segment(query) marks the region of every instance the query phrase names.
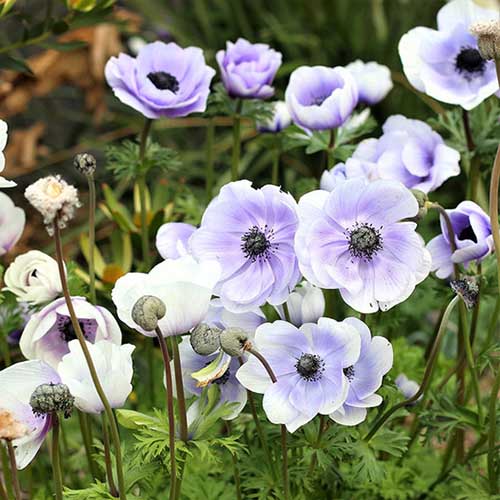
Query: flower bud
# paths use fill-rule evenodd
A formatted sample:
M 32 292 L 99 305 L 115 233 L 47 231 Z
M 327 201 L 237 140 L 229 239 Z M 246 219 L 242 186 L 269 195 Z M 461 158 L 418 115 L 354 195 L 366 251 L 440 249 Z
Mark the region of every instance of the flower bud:
M 96 169 L 96 160 L 94 156 L 88 153 L 82 153 L 76 155 L 73 160 L 73 164 L 76 170 L 82 174 L 88 177 L 93 175 Z
M 493 20 L 486 22 L 479 22 L 474 24 L 470 27 L 470 31 L 478 40 L 478 47 L 482 58 L 488 60 L 500 58 L 500 20 Z
M 417 221 L 420 220 L 426 216 L 428 209 L 428 198 L 427 194 L 417 189 L 411 189 L 412 193 L 418 202 L 419 210 L 415 218 Z
M 247 333 L 243 329 L 236 327 L 230 327 L 222 332 L 220 335 L 220 344 L 223 351 L 227 354 L 233 357 L 237 357 L 242 355 L 244 351 L 248 349 L 251 345 L 249 341 Z
M 212 354 L 220 348 L 220 337 L 222 330 L 216 327 L 212 327 L 204 323 L 200 323 L 193 331 L 190 336 L 190 342 L 193 349 L 197 354 L 204 355 L 208 355 Z
M 166 313 L 166 307 L 162 300 L 154 296 L 146 295 L 137 300 L 132 309 L 132 319 L 136 324 L 146 331 L 152 331 L 156 329 L 158 325 L 158 321 L 164 317 Z
M 479 288 L 476 282 L 469 278 L 464 278 L 462 279 L 454 280 L 449 283 L 453 291 L 462 298 L 468 310 L 474 308 L 477 303 L 479 296 Z
M 37 387 L 31 396 L 30 400 L 30 404 L 35 415 L 40 416 L 57 412 L 63 412 L 65 417 L 68 418 L 71 414 L 74 404 L 74 398 L 71 394 L 67 385 L 61 383 L 57 384 L 49 383 L 47 384 L 43 384 Z

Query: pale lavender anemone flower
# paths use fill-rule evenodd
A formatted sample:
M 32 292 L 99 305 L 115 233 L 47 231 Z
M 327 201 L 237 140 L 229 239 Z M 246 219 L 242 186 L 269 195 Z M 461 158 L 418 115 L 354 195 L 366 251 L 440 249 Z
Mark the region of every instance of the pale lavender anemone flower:
M 25 227 L 26 218 L 24 210 L 14 205 L 13 201 L 7 195 L 0 191 L 0 256 L 1 256 L 10 251 L 20 239 Z
M 162 225 L 159 229 L 156 236 L 156 246 L 159 254 L 165 259 L 176 259 L 189 253 L 188 241 L 189 239 L 196 229 L 196 227 L 190 224 L 177 222 L 170 222 Z
M 444 218 L 440 218 L 442 234 L 432 239 L 427 246 L 432 258 L 432 265 L 431 270 L 436 272 L 436 276 L 443 279 L 449 277 L 453 272 L 453 264 L 460 264 L 468 265 L 474 261 L 480 262 L 494 251 L 494 245 L 490 218 L 477 204 L 471 201 L 462 201 L 455 209 L 447 210 L 455 235 L 455 243 L 457 250 L 452 253 L 450 245 L 450 238 Z
M 32 360 L 37 359 L 42 360 L 56 369 L 63 357 L 70 352 L 68 344 L 76 338 L 67 306 L 64 298 L 59 298 L 50 303 L 38 312 L 33 314 L 25 327 L 20 340 L 20 350 L 26 358 Z M 107 340 L 117 345 L 121 345 L 122 335 L 117 322 L 111 313 L 106 309 L 100 306 L 94 306 L 83 297 L 76 296 L 71 298 L 74 309 L 84 336 L 88 342 L 93 343 L 102 340 Z
M 209 204 L 202 218 L 201 226 L 190 239 L 190 244 L 193 255 L 201 261 L 214 260 L 220 263 L 222 271 L 221 277 L 215 289 L 215 294 L 219 295 L 225 308 L 234 312 L 248 311 L 262 305 L 268 300 L 273 306 L 284 302 L 299 280 L 300 274 L 293 246 L 294 237 L 298 222 L 296 203 L 291 195 L 283 192 L 277 186 L 267 185 L 260 189 L 254 189 L 249 181 L 244 180 L 226 184 L 215 199 Z
M 273 423 L 286 425 L 289 432 L 293 432 L 314 418 L 318 413 L 327 415 L 338 409 L 345 402 L 349 388 L 349 383 L 344 371 L 358 360 L 360 353 L 360 337 L 356 329 L 346 321 L 338 322 L 329 318 L 320 318 L 317 324 L 309 323 L 303 325 L 300 329 L 284 321 L 264 324 L 258 328 L 255 337 L 256 348 L 267 360 L 276 376 L 277 382 L 273 384 L 261 363 L 253 356 L 238 370 L 236 377 L 246 388 L 254 392 L 263 393 L 263 407 L 269 420 Z
M 344 321 L 355 328 L 361 336 L 361 346 L 359 359 L 355 363 L 343 370 L 349 381 L 349 390 L 345 404 L 330 415 L 331 419 L 340 424 L 350 426 L 357 425 L 365 420 L 368 408 L 379 406 L 383 401 L 381 396 L 374 393 L 381 387 L 383 376 L 391 369 L 393 362 L 393 351 L 390 342 L 383 337 L 379 336 L 372 337 L 369 329 L 363 322 L 356 318 L 348 318 Z
M 307 130 L 325 130 L 339 127 L 345 123 L 358 103 L 358 88 L 352 75 L 346 68 L 340 67 L 331 68 L 322 66 L 307 67 L 303 65 L 292 72 L 285 94 L 285 99 L 294 123 Z
M 256 127 L 260 132 L 269 133 L 279 133 L 284 129 L 291 125 L 291 117 L 287 106 L 284 101 L 277 101 L 274 103 L 273 118 L 265 122 L 257 122 Z
M 405 74 L 411 84 L 418 90 L 442 102 L 459 105 L 468 111 L 499 90 L 494 61 L 483 60 L 478 49 L 477 39 L 468 31 L 472 24 L 479 21 L 490 21 L 498 18 L 498 11 L 483 8 L 471 0 L 453 0 L 442 7 L 437 16 L 438 30 L 422 27 L 415 27 L 402 37 L 399 43 L 399 52 Z
M 417 189 L 426 193 L 432 192 L 438 188 L 448 179 L 460 173 L 459 159 L 460 155 L 458 151 L 446 145 L 440 135 L 432 130 L 427 124 L 419 120 L 409 119 L 401 115 L 393 115 L 387 119 L 383 127 L 383 135 L 378 139 L 370 138 L 361 142 L 341 170 L 325 171 L 321 189 L 332 190 L 343 173 L 347 179 L 361 176 L 370 181 L 377 179 L 386 179 L 399 181 L 410 189 Z
M 235 43 L 228 41 L 226 45 L 226 50 L 217 51 L 216 59 L 220 69 L 223 83 L 229 95 L 238 98 L 247 98 L 266 99 L 274 95 L 273 81 L 277 71 L 281 65 L 283 55 L 265 44 L 259 43 L 253 44 L 240 37 Z
M 299 201 L 299 227 L 296 234 L 295 247 L 301 272 L 308 281 L 322 288 L 338 289 L 348 305 L 362 313 L 371 313 L 380 309 L 385 311 L 408 298 L 416 287 L 429 273 L 431 260 L 423 241 L 416 231 L 416 223 L 402 220 L 417 216 L 418 204 L 412 193 L 400 183 L 395 181 L 379 180 L 368 183 L 362 178 L 354 178 L 341 183 L 331 192 L 320 190 L 306 194 Z
M 403 372 L 396 377 L 395 382 L 396 386 L 405 398 L 408 399 L 414 396 L 418 391 L 420 387 L 416 381 L 408 379 L 408 378 Z
M 2 389 L 2 395 L 0 399 L 0 413 L 3 422 L 8 418 L 17 428 L 18 436 L 13 441 L 18 469 L 24 469 L 33 460 L 43 443 L 45 437 L 52 427 L 52 419 L 50 415 L 35 415 L 30 404 L 30 398 L 37 387 L 43 384 L 56 384 L 61 383 L 61 379 L 54 369 L 42 361 L 36 360 L 17 363 L 1 371 L 0 372 L 0 385 Z
M 325 170 L 322 175 L 320 179 L 320 189 L 328 191 L 332 191 L 337 185 L 343 182 L 347 179 L 346 172 L 346 165 L 343 163 L 338 163 L 333 167 L 329 170 Z
M 195 47 L 182 48 L 173 42 L 168 44 L 159 41 L 145 45 L 140 49 L 136 58 L 123 53 L 116 57 L 112 57 L 107 63 L 105 69 L 106 80 L 119 100 L 151 119 L 155 119 L 163 117 L 173 118 L 186 116 L 192 113 L 205 111 L 212 78 L 215 74 L 215 70 L 206 65 L 202 49 Z
M 366 63 L 358 59 L 345 67 L 351 73 L 355 80 L 358 87 L 359 97 L 359 102 L 367 104 L 371 106 L 379 102 L 384 99 L 393 87 L 390 69 L 386 66 L 377 63 L 373 61 Z
M 290 295 L 284 304 L 275 307 L 279 315 L 282 320 L 288 320 L 294 325 L 299 327 L 306 323 L 315 323 L 324 315 L 325 309 L 325 299 L 322 290 L 304 280 L 302 283 L 300 283 Z M 285 311 L 285 304 L 288 312 L 288 319 Z

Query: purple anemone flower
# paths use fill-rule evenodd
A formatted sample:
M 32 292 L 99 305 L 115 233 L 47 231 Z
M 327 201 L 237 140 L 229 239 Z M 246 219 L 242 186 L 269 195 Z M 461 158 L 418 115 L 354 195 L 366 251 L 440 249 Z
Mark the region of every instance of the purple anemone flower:
M 442 102 L 461 105 L 464 109 L 469 110 L 475 107 L 498 90 L 498 84 L 494 62 L 483 59 L 478 49 L 477 39 L 470 33 L 469 28 L 474 22 L 498 19 L 498 12 L 480 7 L 477 2 L 469 0 L 453 0 L 442 7 L 437 16 L 437 30 L 424 27 L 416 27 L 403 36 L 399 43 L 399 52 L 405 74 L 411 84 L 418 90 Z
M 216 57 L 221 73 L 223 83 L 229 95 L 238 98 L 247 98 L 266 99 L 274 95 L 273 81 L 277 71 L 281 65 L 283 55 L 265 44 L 259 43 L 253 44 L 244 39 L 240 38 L 234 43 L 227 41 L 225 50 L 217 51 Z
M 371 106 L 383 100 L 393 87 L 390 70 L 388 67 L 373 61 L 365 63 L 358 59 L 345 67 L 351 73 L 355 80 L 358 87 L 359 95 L 359 102 L 364 103 Z
M 449 277 L 453 272 L 453 264 L 463 264 L 467 266 L 473 261 L 481 261 L 493 252 L 494 248 L 493 238 L 490 218 L 477 204 L 471 201 L 463 201 L 454 210 L 447 210 L 455 235 L 455 243 L 457 250 L 452 253 L 450 245 L 450 238 L 444 218 L 440 218 L 442 234 L 432 239 L 427 246 L 432 258 L 432 265 L 431 270 L 436 272 L 436 276 L 443 279 Z
M 343 163 L 339 163 L 329 170 L 325 170 L 322 175 L 320 181 L 320 189 L 327 191 L 331 191 L 339 184 L 343 182 L 347 179 L 346 169 L 346 165 Z
M 350 426 L 357 425 L 365 420 L 367 413 L 367 408 L 379 406 L 382 402 L 382 397 L 374 393 L 381 387 L 383 376 L 391 369 L 393 362 L 393 351 L 390 342 L 383 337 L 379 336 L 372 337 L 369 329 L 363 322 L 356 318 L 348 318 L 344 321 L 355 328 L 360 335 L 361 341 L 360 355 L 358 360 L 351 366 L 343 370 L 349 381 L 349 391 L 345 403 L 329 416 L 337 423 Z
M 428 275 L 430 268 L 430 255 L 416 229 L 416 223 L 402 220 L 417 216 L 418 204 L 412 193 L 399 182 L 379 180 L 368 183 L 362 178 L 354 178 L 341 183 L 330 193 L 322 190 L 314 191 L 303 196 L 299 202 L 299 225 L 295 241 L 295 247 L 301 272 L 308 281 L 322 288 L 339 289 L 344 300 L 357 311 L 364 313 L 376 312 L 379 308 L 384 311 L 408 298 L 418 283 Z
M 317 324 L 308 323 L 299 328 L 284 321 L 264 324 L 258 328 L 255 337 L 255 343 L 258 350 L 266 359 L 276 375 L 277 382 L 273 384 L 261 363 L 253 356 L 238 370 L 236 377 L 246 388 L 254 392 L 263 393 L 263 407 L 269 420 L 273 423 L 286 425 L 289 432 L 293 432 L 314 418 L 318 413 L 326 415 L 336 411 L 345 401 L 349 388 L 349 382 L 344 370 L 356 363 L 360 353 L 360 337 L 356 329 L 346 321 L 340 322 L 327 318 L 320 318 Z
M 322 66 L 307 67 L 303 65 L 292 72 L 285 95 L 285 99 L 294 123 L 307 130 L 325 130 L 340 127 L 348 119 L 358 102 L 358 88 L 354 79 L 350 72 L 342 67 L 331 68 Z
M 196 227 L 190 224 L 177 222 L 170 222 L 162 225 L 159 229 L 156 236 L 156 245 L 158 252 L 163 259 L 176 259 L 188 254 L 188 241 L 189 239 L 196 229 Z
M 107 63 L 105 69 L 106 80 L 119 100 L 151 119 L 155 119 L 163 117 L 173 118 L 186 116 L 192 113 L 205 111 L 212 78 L 215 74 L 215 70 L 206 65 L 202 49 L 195 47 L 182 48 L 173 42 L 168 44 L 159 41 L 145 45 L 140 49 L 137 58 L 122 53 L 117 57 L 112 57 Z
M 42 361 L 36 360 L 17 363 L 1 371 L 0 372 L 0 385 L 2 389 L 2 396 L 0 402 L 0 417 L 2 424 L 1 432 L 5 431 L 5 423 L 9 421 L 9 426 L 14 434 L 9 436 L 15 449 L 16 459 L 18 469 L 25 469 L 34 458 L 43 443 L 45 437 L 52 427 L 52 419 L 50 415 L 35 415 L 30 404 L 31 397 L 36 388 L 43 384 L 57 384 L 62 381 L 55 370 Z
M 37 359 L 42 360 L 54 368 L 56 368 L 64 356 L 70 352 L 68 343 L 76 338 L 64 297 L 55 300 L 33 315 L 24 328 L 20 341 L 20 350 L 27 359 Z M 87 341 L 94 343 L 101 340 L 107 340 L 117 345 L 121 344 L 122 334 L 117 322 L 109 311 L 102 307 L 92 305 L 83 297 L 72 297 L 73 306 L 83 333 Z
M 298 222 L 296 203 L 292 196 L 283 192 L 277 186 L 267 185 L 260 189 L 253 189 L 250 181 L 244 180 L 226 184 L 215 199 L 209 204 L 202 218 L 201 226 L 191 237 L 190 244 L 193 255 L 201 261 L 215 260 L 220 263 L 222 270 L 221 278 L 215 288 L 215 293 L 220 296 L 223 306 L 233 312 L 249 311 L 269 301 L 273 306 L 284 302 L 299 280 L 300 274 L 293 246 L 293 242 Z

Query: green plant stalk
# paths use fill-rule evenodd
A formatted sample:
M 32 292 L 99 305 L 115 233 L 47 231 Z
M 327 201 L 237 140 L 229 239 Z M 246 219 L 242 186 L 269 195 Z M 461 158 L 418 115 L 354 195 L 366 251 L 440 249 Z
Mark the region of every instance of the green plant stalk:
M 176 484 L 175 496 L 175 500 L 179 500 L 182 486 L 182 482 L 184 477 L 185 465 L 186 465 L 187 455 L 186 455 L 180 465 L 180 471 L 178 480 Z
M 61 238 L 59 226 L 59 217 L 57 214 L 53 225 L 56 256 L 63 293 L 75 334 L 79 342 L 91 375 L 92 380 L 105 411 L 110 425 L 112 439 L 115 451 L 117 475 L 120 496 L 120 500 L 126 500 L 125 482 L 124 480 L 121 449 L 119 434 L 114 414 L 109 402 L 100 382 L 91 356 L 73 306 L 67 283 L 64 265 L 64 258 Z
M 11 440 L 6 440 L 8 454 L 10 465 L 12 483 L 14 494 L 16 500 L 22 500 L 22 494 L 17 470 L 17 466 L 14 448 Z
M 417 392 L 411 397 L 389 408 L 374 424 L 364 439 L 367 442 L 371 440 L 376 433 L 391 416 L 398 410 L 418 400 L 425 392 L 431 383 L 434 366 L 438 356 L 441 341 L 446 331 L 446 328 L 452 311 L 458 301 L 460 300 L 458 296 L 455 296 L 448 305 L 443 316 L 436 338 L 427 363 L 422 382 Z
M 1 465 L 4 477 L 6 489 L 7 491 L 8 499 L 10 499 L 14 496 L 14 492 L 12 486 L 12 478 L 9 467 L 9 458 L 5 447 L 0 444 L 0 453 Z
M 173 384 L 171 367 L 169 354 L 165 339 L 158 326 L 155 331 L 159 342 L 164 364 L 166 381 L 166 404 L 169 427 L 169 443 L 170 465 L 171 475 L 169 496 L 170 500 L 174 500 L 176 496 L 177 476 L 176 454 L 175 433 L 175 418 L 173 400 Z
M 179 412 L 180 438 L 186 443 L 188 440 L 188 433 L 187 416 L 183 379 L 180 355 L 177 342 L 175 337 L 170 337 L 170 347 L 171 347 L 174 365 L 176 389 Z
M 499 209 L 499 202 L 498 198 L 499 194 L 500 172 L 500 147 L 499 145 L 495 159 L 491 176 L 489 199 L 489 214 L 491 222 L 493 239 L 495 248 L 495 254 L 497 262 L 498 289 L 498 293 L 500 296 L 500 228 L 498 219 Z M 498 67 L 498 60 L 497 63 L 497 74 L 499 70 Z
M 115 484 L 113 473 L 113 467 L 111 455 L 110 438 L 109 440 L 108 426 L 105 414 L 103 412 L 102 417 L 102 425 L 103 439 L 105 462 L 106 476 L 107 478 L 110 492 L 112 497 L 118 497 L 118 490 Z
M 288 465 L 287 435 L 286 426 L 282 424 L 280 425 L 281 435 L 282 465 L 283 492 L 284 496 L 284 500 L 289 500 L 289 488 Z M 277 379 L 271 367 L 263 355 L 252 347 L 251 347 L 246 350 L 258 359 L 265 369 L 273 383 L 277 383 Z
M 60 451 L 59 447 L 60 427 L 60 423 L 58 415 L 54 412 L 52 415 L 52 466 L 55 495 L 56 500 L 63 500 L 63 484 L 61 468 Z
M 95 224 L 96 202 L 96 196 L 95 181 L 92 174 L 87 176 L 89 192 L 89 259 L 88 263 L 89 267 L 89 284 L 90 300 L 92 304 L 96 304 L 95 268 L 94 258 L 95 240 Z
M 78 411 L 79 422 L 86 455 L 90 472 L 93 479 L 98 478 L 98 474 L 95 462 L 92 456 L 92 431 L 88 415 L 80 411 Z
M 214 177 L 214 170 L 215 152 L 214 148 L 215 132 L 215 124 L 213 119 L 209 119 L 206 129 L 206 170 L 205 174 L 206 188 L 206 193 L 207 205 L 211 200 L 213 195 Z
M 498 492 L 498 478 L 497 469 L 495 463 L 497 457 L 496 448 L 497 424 L 496 414 L 497 396 L 500 389 L 500 369 L 498 369 L 491 393 L 489 404 L 489 418 L 488 441 L 488 445 L 487 464 L 489 485 L 491 494 L 494 495 Z
M 279 145 L 278 144 L 273 152 L 272 172 L 272 176 L 271 183 L 274 185 L 278 185 L 279 181 L 279 168 L 281 152 Z
M 237 457 L 231 452 L 231 458 L 233 466 L 233 475 L 235 483 L 236 496 L 237 500 L 242 500 L 241 485 L 241 481 L 238 463 Z M 231 421 L 225 421 L 226 434 L 231 437 L 232 432 L 232 428 Z
M 318 434 L 315 445 L 315 450 L 312 456 L 311 462 L 310 463 L 309 470 L 308 474 L 311 475 L 314 471 L 315 468 L 317 464 L 317 450 L 319 447 L 321 443 L 322 437 L 324 430 L 326 427 L 325 419 L 325 415 L 320 415 L 320 418 Z
M 144 162 L 147 148 L 147 142 L 152 123 L 152 119 L 146 119 L 140 136 L 139 157 L 139 164 L 140 172 L 138 175 L 136 180 L 139 192 L 140 212 L 141 236 L 141 240 L 143 260 L 146 270 L 149 270 L 150 266 L 149 232 L 148 228 L 146 200 L 146 174 Z
M 478 194 L 480 179 L 480 159 L 475 153 L 475 144 L 473 140 L 468 111 L 464 109 L 462 111 L 462 118 L 467 148 L 471 155 L 469 176 L 470 182 L 470 198 L 477 203 L 478 198 Z
M 0 477 L 0 499 L 3 500 L 9 500 L 6 489 L 3 483 L 3 481 Z
M 242 100 L 237 98 L 233 126 L 233 148 L 232 152 L 231 173 L 231 180 L 236 182 L 239 178 L 239 167 L 241 148 L 241 120 Z

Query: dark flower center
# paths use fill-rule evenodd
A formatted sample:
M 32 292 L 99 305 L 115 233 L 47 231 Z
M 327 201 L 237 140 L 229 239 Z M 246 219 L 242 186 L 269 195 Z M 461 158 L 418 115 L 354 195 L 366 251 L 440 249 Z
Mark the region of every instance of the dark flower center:
M 332 94 L 324 94 L 326 95 L 321 95 L 313 98 L 311 105 L 321 106 L 321 104 Z
M 57 327 L 60 337 L 64 342 L 68 343 L 73 340 L 77 339 L 77 337 L 70 318 L 68 316 L 60 315 L 58 313 L 56 323 Z M 97 323 L 92 319 L 79 319 L 78 322 L 85 338 L 86 339 L 92 341 L 92 337 L 97 327 Z
M 373 225 L 365 223 L 360 224 L 356 223 L 351 229 L 347 231 L 347 238 L 349 242 L 349 251 L 352 257 L 362 258 L 368 261 L 371 260 L 376 253 L 383 248 L 383 239 L 379 230 L 376 229 Z
M 354 378 L 355 374 L 354 366 L 350 366 L 348 367 L 343 369 L 343 371 L 344 375 L 348 378 L 349 382 L 352 382 Z
M 461 230 L 461 231 L 458 235 L 458 239 L 461 240 L 471 240 L 477 243 L 477 238 L 474 231 L 470 225 L 468 225 L 468 226 Z
M 295 365 L 297 372 L 301 377 L 307 381 L 316 381 L 320 379 L 324 370 L 324 366 L 325 364 L 321 357 L 313 354 L 303 353 Z
M 266 224 L 263 229 L 263 230 L 257 226 L 251 227 L 241 238 L 241 248 L 246 258 L 251 259 L 254 263 L 257 259 L 262 260 L 266 260 L 274 250 L 278 248 L 279 244 L 274 244 L 270 241 L 274 238 L 274 230 L 269 230 Z
M 166 72 L 160 71 L 158 72 L 152 72 L 147 75 L 147 77 L 155 86 L 157 88 L 161 90 L 169 90 L 175 94 L 179 89 L 179 83 L 176 77 Z
M 455 63 L 456 68 L 459 73 L 464 73 L 464 76 L 469 78 L 475 74 L 480 74 L 484 73 L 486 62 L 486 60 L 482 58 L 480 53 L 478 49 L 470 47 L 462 47 L 461 52 L 457 55 Z

